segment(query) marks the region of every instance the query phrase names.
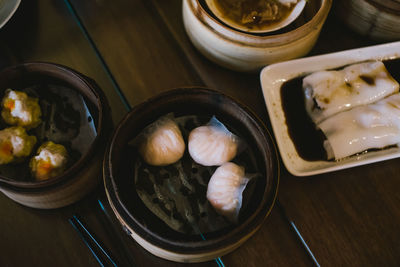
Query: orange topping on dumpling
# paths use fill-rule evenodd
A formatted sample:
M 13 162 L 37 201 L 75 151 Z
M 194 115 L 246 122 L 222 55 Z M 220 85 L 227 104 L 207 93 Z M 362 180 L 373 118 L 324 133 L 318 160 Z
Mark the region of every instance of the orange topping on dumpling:
M 1 155 L 6 156 L 10 156 L 12 153 L 13 148 L 11 143 L 9 142 L 3 142 L 0 147 L 0 151 Z
M 48 175 L 53 167 L 50 162 L 44 161 L 39 161 L 38 164 L 36 173 L 36 177 L 39 179 L 47 179 Z
M 11 99 L 7 99 L 4 104 L 5 107 L 12 111 L 14 109 L 15 105 L 15 101 Z

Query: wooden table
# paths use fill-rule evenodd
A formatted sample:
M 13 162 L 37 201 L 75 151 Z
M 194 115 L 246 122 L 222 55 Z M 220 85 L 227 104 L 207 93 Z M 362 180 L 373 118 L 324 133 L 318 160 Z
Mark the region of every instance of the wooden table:
M 63 64 L 79 71 L 96 80 L 106 94 L 112 109 L 114 123 L 118 122 L 129 108 L 160 92 L 177 87 L 197 85 L 215 89 L 239 99 L 257 113 L 271 129 L 259 81 L 259 74 L 236 73 L 220 67 L 205 59 L 191 44 L 184 30 L 181 12 L 181 0 L 113 0 L 70 0 L 73 10 L 67 5 L 69 1 L 55 0 L 23 1 L 16 14 L 0 31 L 0 68 L 26 61 L 48 61 Z M 278 198 L 282 208 L 276 206 L 259 231 L 241 247 L 221 258 L 226 266 L 309 266 L 313 263 L 283 212 L 284 208 L 301 233 L 319 263 L 323 266 L 351 265 L 356 266 L 398 266 L 400 262 L 400 166 L 398 158 L 388 161 L 311 177 L 294 177 L 283 167 Z M 117 259 L 124 259 L 123 255 L 96 202 L 98 198 L 105 200 L 103 189 L 100 185 L 97 190 L 76 204 L 58 210 L 37 210 L 24 207 L 0 194 L 0 266 L 98 266 L 97 262 L 67 220 L 74 214 L 78 214 Z M 337 18 L 333 7 L 319 39 L 311 54 L 320 54 L 376 44 L 348 30 Z M 125 246 L 130 252 L 130 264 L 140 266 L 178 266 L 182 264 L 162 260 L 148 253 L 117 228 Z M 214 261 L 193 265 L 204 266 L 217 266 Z M 77 20 L 72 11 L 76 12 L 81 24 Z

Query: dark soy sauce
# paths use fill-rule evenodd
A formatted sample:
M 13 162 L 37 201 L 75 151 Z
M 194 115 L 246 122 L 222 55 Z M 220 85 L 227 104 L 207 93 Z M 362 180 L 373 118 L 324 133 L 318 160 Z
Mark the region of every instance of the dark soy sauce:
M 302 81 L 305 76 L 301 76 L 288 81 L 282 85 L 281 90 L 282 107 L 285 115 L 286 122 L 288 129 L 288 133 L 294 144 L 298 154 L 305 160 L 310 161 L 327 160 L 327 156 L 323 144 L 324 140 L 326 139 L 322 131 L 316 129 L 315 125 L 307 114 L 305 107 L 302 85 Z M 400 82 L 400 59 L 396 59 L 384 61 L 383 62 L 389 72 L 396 81 Z

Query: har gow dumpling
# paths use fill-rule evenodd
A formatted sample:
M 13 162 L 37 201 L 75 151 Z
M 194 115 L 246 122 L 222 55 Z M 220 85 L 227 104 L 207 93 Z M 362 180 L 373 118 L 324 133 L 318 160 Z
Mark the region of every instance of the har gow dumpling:
M 249 180 L 249 179 L 245 177 L 245 172 L 244 168 L 236 164 L 230 162 L 226 162 L 222 166 L 218 167 L 212 176 L 208 184 L 207 193 L 207 199 L 218 213 L 226 217 L 232 222 L 236 222 L 242 203 L 242 194 Z
M 175 163 L 183 156 L 185 149 L 185 143 L 178 125 L 167 116 L 161 118 L 147 128 L 146 128 L 141 140 L 141 144 L 139 146 L 139 152 L 145 162 L 150 165 L 157 166 L 164 166 Z
M 232 133 L 220 122 L 214 117 L 213 117 L 208 125 L 198 127 L 191 131 L 189 135 L 188 146 L 189 153 L 194 161 L 204 166 L 219 166 L 231 160 L 236 156 L 238 148 L 238 138 Z

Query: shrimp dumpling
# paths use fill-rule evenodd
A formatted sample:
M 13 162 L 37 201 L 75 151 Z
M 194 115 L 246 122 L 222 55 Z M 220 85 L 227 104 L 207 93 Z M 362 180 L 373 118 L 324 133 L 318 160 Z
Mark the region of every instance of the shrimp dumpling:
M 37 151 L 37 155 L 32 158 L 30 162 L 30 167 L 32 172 L 34 176 L 37 180 L 45 180 L 57 176 L 61 174 L 65 171 L 67 164 L 68 160 L 68 156 L 67 151 L 64 146 L 60 144 L 56 144 L 50 141 L 48 141 L 41 145 Z
M 214 117 L 208 125 L 198 127 L 191 131 L 189 135 L 188 146 L 189 153 L 194 161 L 204 166 L 219 166 L 231 160 L 236 156 L 238 148 L 238 138 L 232 133 L 220 122 Z
M 207 199 L 218 213 L 226 217 L 232 222 L 236 222 L 242 203 L 242 194 L 249 180 L 249 179 L 245 177 L 245 172 L 244 168 L 236 164 L 230 162 L 226 162 L 222 166 L 218 167 L 212 176 L 208 184 L 207 193 Z
M 29 129 L 37 127 L 41 122 L 41 110 L 37 98 L 29 97 L 26 93 L 12 90 L 8 89 L 1 103 L 2 107 L 1 115 L 4 120 L 7 124 L 21 126 Z
M 4 129 L 0 131 L 0 164 L 5 164 L 13 162 L 19 159 L 30 155 L 35 144 L 37 140 L 35 136 L 29 136 L 24 128 L 18 126 L 16 127 L 12 127 Z
M 185 143 L 178 125 L 173 120 L 168 117 L 162 117 L 146 129 L 143 135 L 144 137 L 139 147 L 139 152 L 145 162 L 150 165 L 157 166 L 164 166 L 175 163 L 182 158 L 185 150 Z

